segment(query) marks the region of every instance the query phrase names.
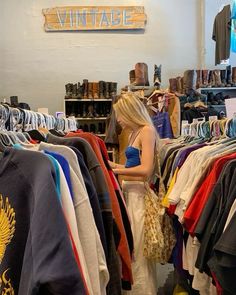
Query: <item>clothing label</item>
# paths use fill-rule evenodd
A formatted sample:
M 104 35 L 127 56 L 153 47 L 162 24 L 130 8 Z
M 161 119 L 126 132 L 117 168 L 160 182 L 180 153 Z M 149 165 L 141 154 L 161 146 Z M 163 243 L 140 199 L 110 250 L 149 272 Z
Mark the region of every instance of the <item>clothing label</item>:
M 209 121 L 214 121 L 218 119 L 217 116 L 209 116 Z
M 201 117 L 203 118 L 197 118 L 193 119 L 193 123 L 204 122 L 205 122 L 205 117 Z
M 187 120 L 183 120 L 181 123 L 181 135 L 188 135 L 189 133 L 189 124 Z

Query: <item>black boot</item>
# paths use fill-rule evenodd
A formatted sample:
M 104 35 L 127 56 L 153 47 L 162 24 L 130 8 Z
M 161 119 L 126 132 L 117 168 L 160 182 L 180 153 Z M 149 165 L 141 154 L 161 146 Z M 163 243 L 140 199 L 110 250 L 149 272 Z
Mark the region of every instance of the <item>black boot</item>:
M 227 83 L 227 77 L 226 72 L 227 74 L 226 70 L 220 70 L 221 74 L 221 79 L 222 87 L 226 87 Z
M 96 133 L 96 128 L 95 124 L 92 123 L 92 125 L 91 123 L 89 128 L 91 133 Z
M 82 117 L 85 118 L 87 117 L 86 106 L 84 103 L 83 108 Z
M 83 86 L 82 84 L 83 88 L 83 95 L 82 95 L 84 99 L 88 99 L 88 80 L 86 79 L 83 80 Z
M 154 65 L 154 86 L 156 86 L 158 90 L 159 88 L 160 90 L 161 82 L 161 71 L 162 65 L 156 66 L 158 65 Z
M 78 98 L 81 99 L 83 95 L 83 87 L 80 83 L 79 81 L 77 84 L 77 88 Z
M 98 128 L 97 132 L 98 134 L 102 134 L 102 123 L 98 123 Z
M 112 100 L 117 94 L 117 83 L 116 82 L 112 82 L 111 88 L 111 92 L 110 92 Z
M 232 85 L 232 76 L 231 65 L 230 65 L 226 67 L 227 75 L 226 73 L 227 77 L 227 87 L 231 87 Z
M 105 88 L 104 95 L 106 99 L 109 99 L 110 98 L 109 91 L 109 82 L 105 82 Z
M 72 99 L 77 99 L 78 97 L 78 95 L 77 84 L 73 84 L 72 97 Z

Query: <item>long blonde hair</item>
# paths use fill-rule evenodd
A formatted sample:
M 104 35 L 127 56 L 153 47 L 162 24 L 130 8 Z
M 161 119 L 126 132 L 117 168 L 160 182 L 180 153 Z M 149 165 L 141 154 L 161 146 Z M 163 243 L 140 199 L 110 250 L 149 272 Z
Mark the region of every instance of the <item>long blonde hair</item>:
M 144 104 L 142 103 L 140 99 L 135 93 L 131 92 L 121 94 L 118 98 L 118 101 L 113 105 L 116 115 L 121 115 L 124 120 L 125 120 L 127 124 L 132 123 L 137 125 L 141 127 L 146 125 L 150 125 L 154 127 L 153 123 Z

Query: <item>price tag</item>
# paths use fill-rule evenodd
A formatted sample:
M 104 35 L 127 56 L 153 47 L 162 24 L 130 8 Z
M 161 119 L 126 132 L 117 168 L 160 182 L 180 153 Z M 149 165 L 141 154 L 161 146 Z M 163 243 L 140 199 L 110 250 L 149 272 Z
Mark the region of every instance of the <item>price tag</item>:
M 209 121 L 214 121 L 218 119 L 217 116 L 209 116 Z

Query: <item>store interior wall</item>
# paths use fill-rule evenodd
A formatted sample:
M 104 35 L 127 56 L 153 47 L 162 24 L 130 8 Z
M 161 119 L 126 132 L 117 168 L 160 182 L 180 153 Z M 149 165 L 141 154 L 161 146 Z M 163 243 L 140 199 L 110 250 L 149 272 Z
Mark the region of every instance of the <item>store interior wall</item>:
M 69 82 L 76 83 L 86 78 L 92 81 L 104 80 L 109 81 L 117 81 L 120 88 L 129 83 L 128 73 L 137 62 L 147 62 L 149 69 L 149 80 L 152 86 L 154 64 L 162 64 L 162 87 L 168 87 L 168 78 L 183 74 L 184 69 L 197 68 L 200 62 L 199 45 L 200 41 L 199 26 L 199 0 L 157 0 L 115 0 L 111 1 L 105 0 L 94 0 L 92 5 L 115 5 L 119 6 L 126 5 L 144 5 L 147 16 L 147 23 L 145 31 L 67 32 L 46 33 L 43 28 L 44 20 L 42 9 L 58 6 L 81 5 L 91 5 L 90 0 L 60 0 L 56 1 L 46 0 L 13 0 L 9 1 L 0 1 L 0 101 L 12 95 L 17 95 L 20 101 L 28 102 L 34 111 L 39 107 L 48 107 L 51 114 L 63 110 L 63 102 L 65 91 L 64 85 Z

